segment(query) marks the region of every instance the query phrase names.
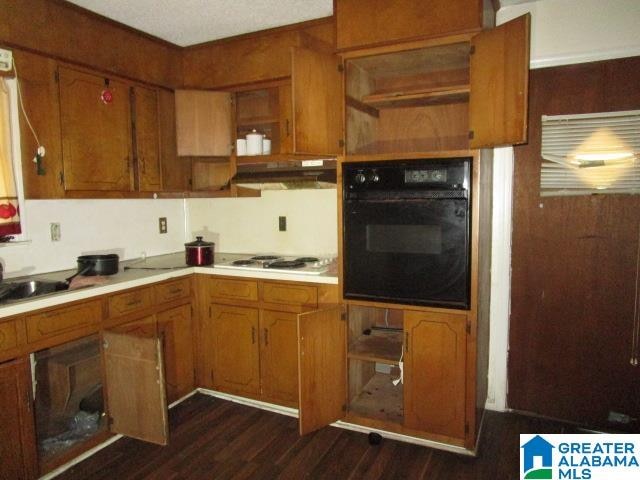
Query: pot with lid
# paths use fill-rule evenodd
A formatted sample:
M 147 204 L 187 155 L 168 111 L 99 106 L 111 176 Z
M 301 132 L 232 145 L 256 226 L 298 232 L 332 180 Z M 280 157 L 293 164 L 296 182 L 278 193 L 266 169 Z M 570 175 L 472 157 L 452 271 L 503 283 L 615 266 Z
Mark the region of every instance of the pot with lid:
M 214 261 L 214 249 L 215 243 L 204 241 L 202 236 L 197 236 L 195 241 L 191 242 L 185 244 L 185 252 L 186 264 L 190 266 L 201 266 L 212 265 Z

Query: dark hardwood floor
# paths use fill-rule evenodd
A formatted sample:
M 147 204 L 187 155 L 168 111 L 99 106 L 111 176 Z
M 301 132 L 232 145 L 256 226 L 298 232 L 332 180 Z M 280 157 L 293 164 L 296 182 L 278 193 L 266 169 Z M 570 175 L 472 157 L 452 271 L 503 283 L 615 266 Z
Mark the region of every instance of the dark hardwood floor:
M 433 480 L 452 479 L 505 480 L 519 477 L 519 433 L 561 433 L 563 425 L 551 421 L 514 414 L 487 412 L 478 458 L 471 458 L 415 445 L 385 439 L 377 446 L 368 445 L 368 435 L 331 427 L 300 437 L 297 431 L 297 419 L 237 404 L 197 393 L 170 411 L 171 437 L 169 446 L 161 447 L 130 439 L 121 439 L 60 475 L 57 479 L 164 479 L 297 479 L 304 478 L 323 479 L 426 479 Z

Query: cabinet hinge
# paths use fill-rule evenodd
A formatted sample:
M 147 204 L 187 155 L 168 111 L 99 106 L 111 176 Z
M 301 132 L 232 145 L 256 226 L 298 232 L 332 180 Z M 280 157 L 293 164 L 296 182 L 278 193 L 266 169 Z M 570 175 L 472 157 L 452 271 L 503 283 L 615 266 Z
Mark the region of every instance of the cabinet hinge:
M 338 142 L 340 148 L 344 147 L 345 143 L 343 139 L 340 139 Z
M 475 138 L 474 137 L 474 131 L 472 130 L 470 130 L 468 134 L 468 138 L 471 139 Z
M 471 45 L 470 48 L 469 54 L 471 55 L 474 54 L 476 49 L 475 50 L 475 45 Z
M 343 71 L 344 73 L 344 66 L 342 64 L 338 64 L 337 67 L 338 72 L 342 73 Z

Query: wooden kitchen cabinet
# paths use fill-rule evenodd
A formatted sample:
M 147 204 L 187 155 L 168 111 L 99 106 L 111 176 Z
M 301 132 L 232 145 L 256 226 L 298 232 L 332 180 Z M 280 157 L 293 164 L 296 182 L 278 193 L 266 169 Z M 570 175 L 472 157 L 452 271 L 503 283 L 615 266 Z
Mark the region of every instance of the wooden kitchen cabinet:
M 339 59 L 333 53 L 294 46 L 291 50 L 291 77 L 268 87 L 249 89 L 245 87 L 236 93 L 236 121 L 235 138 L 242 138 L 254 129 L 272 139 L 271 154 L 336 155 L 341 151 L 340 142 L 341 138 L 342 110 L 340 94 L 341 76 Z M 254 157 L 239 158 L 238 162 L 260 160 L 260 156 Z
M 335 9 L 338 50 L 344 50 L 393 43 L 462 32 L 477 31 L 494 23 L 495 14 L 490 2 L 483 0 L 396 0 L 392 2 L 384 0 L 371 0 L 364 2 L 357 0 L 335 0 Z
M 133 187 L 129 85 L 121 81 L 92 74 L 66 67 L 60 66 L 58 70 L 59 78 L 60 111 L 65 190 L 122 191 L 131 191 Z M 111 100 L 107 100 L 102 94 L 107 91 L 111 92 Z
M 157 314 L 157 322 L 158 334 L 162 340 L 165 366 L 165 380 L 167 396 L 167 402 L 170 404 L 194 390 L 195 386 L 194 372 L 195 372 L 193 345 L 193 330 L 190 304 L 186 304 Z
M 493 29 L 471 35 L 430 39 L 409 48 L 399 44 L 360 54 L 352 52 L 345 53 L 346 133 L 346 155 L 368 155 L 469 149 L 527 142 L 527 114 L 530 16 L 526 15 Z
M 213 359 L 210 372 L 213 388 L 230 393 L 245 394 L 255 396 L 259 394 L 260 388 L 259 341 L 259 309 L 216 304 L 210 304 L 210 317 L 206 321 L 204 327 L 205 332 L 204 337 L 210 341 L 206 347 L 212 350 Z
M 198 156 L 211 157 L 220 156 L 224 157 L 230 155 L 232 150 L 232 133 L 231 118 L 232 98 L 230 93 L 224 92 L 197 90 L 176 90 L 175 95 L 177 143 L 177 151 L 179 156 Z
M 160 147 L 160 134 L 158 93 L 156 89 L 134 86 L 131 89 L 131 104 L 133 123 L 133 144 L 136 186 L 139 191 L 162 191 L 162 186 Z
M 460 439 L 465 437 L 466 372 L 467 340 L 467 320 L 465 314 L 428 313 L 412 311 L 406 311 L 404 318 L 404 422 L 408 428 Z
M 110 431 L 148 442 L 164 445 L 168 443 L 169 432 L 167 402 L 165 389 L 163 356 L 160 338 L 156 335 L 149 335 L 147 329 L 135 328 L 130 332 L 108 331 L 103 332 L 103 348 L 107 406 Z M 149 319 L 142 319 L 142 324 L 155 321 L 153 317 Z
M 262 388 L 262 395 L 265 400 L 294 407 L 298 405 L 297 322 L 297 314 L 293 313 L 263 310 L 260 320 L 260 335 L 261 339 L 260 352 L 260 373 Z
M 0 426 L 2 433 L 0 437 L 0 478 L 5 479 L 28 480 L 37 478 L 37 459 L 34 422 L 32 407 L 31 378 L 28 359 L 25 357 L 0 364 Z

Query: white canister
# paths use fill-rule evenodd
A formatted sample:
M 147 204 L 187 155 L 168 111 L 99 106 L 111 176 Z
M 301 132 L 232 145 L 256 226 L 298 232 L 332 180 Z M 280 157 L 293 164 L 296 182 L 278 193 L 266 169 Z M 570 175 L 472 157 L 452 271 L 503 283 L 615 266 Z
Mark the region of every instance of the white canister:
M 239 156 L 243 156 L 247 155 L 247 144 L 246 139 L 237 139 L 236 142 L 236 155 Z
M 271 154 L 271 140 L 265 137 L 264 135 L 262 142 L 262 153 L 263 155 L 267 155 Z
M 252 132 L 246 135 L 246 155 L 262 155 L 262 146 L 263 134 L 259 133 L 254 129 Z

